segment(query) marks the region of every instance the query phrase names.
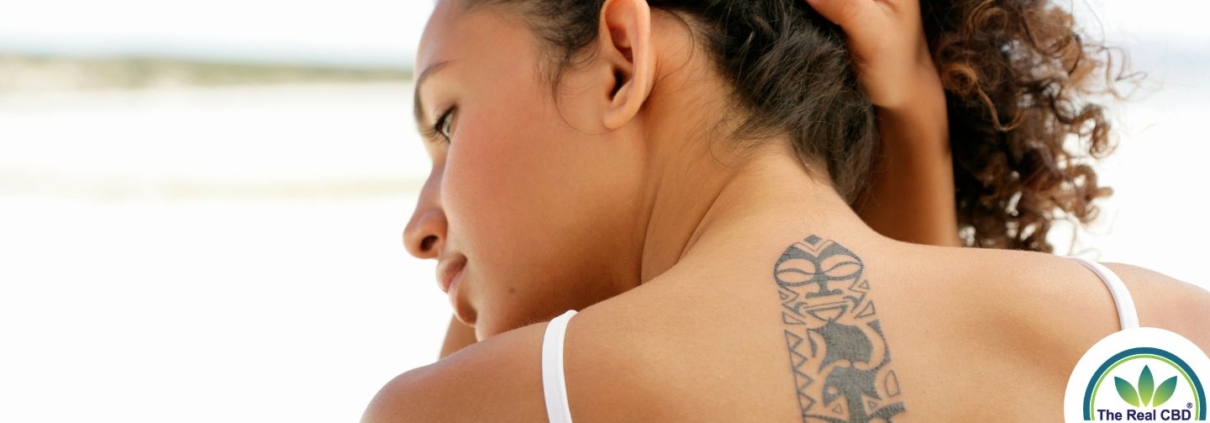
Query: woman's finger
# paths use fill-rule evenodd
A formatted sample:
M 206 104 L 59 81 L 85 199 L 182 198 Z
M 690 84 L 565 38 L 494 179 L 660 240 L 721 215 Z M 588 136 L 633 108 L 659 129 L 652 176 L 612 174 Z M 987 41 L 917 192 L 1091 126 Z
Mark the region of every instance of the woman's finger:
M 873 6 L 873 0 L 806 0 L 808 4 L 824 17 L 836 24 L 842 27 L 849 27 L 857 25 L 867 18 Z

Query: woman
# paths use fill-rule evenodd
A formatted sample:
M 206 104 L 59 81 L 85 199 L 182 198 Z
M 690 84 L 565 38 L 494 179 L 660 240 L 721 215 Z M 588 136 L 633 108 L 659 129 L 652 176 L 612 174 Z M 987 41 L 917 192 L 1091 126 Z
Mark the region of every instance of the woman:
M 1114 86 L 1098 87 L 1099 76 L 1113 77 L 1118 84 L 1129 82 L 1124 70 L 1106 69 L 1107 49 L 1082 42 L 1065 12 L 1036 16 L 1041 7 L 1017 7 L 988 0 L 977 2 L 932 1 L 925 4 L 925 28 L 918 2 L 856 1 L 814 1 L 811 7 L 843 29 L 858 66 L 860 82 L 877 111 L 880 154 L 864 189 L 853 205 L 863 220 L 879 233 L 902 241 L 947 246 L 961 245 L 1051 252 L 1053 247 L 1046 239 L 1055 220 L 1087 223 L 1097 216 L 1094 200 L 1108 196 L 1112 190 L 1098 185 L 1095 170 L 1080 161 L 1081 156 L 1104 157 L 1109 151 L 1109 124 L 1099 105 L 1083 100 L 1093 94 L 1115 93 Z M 473 329 L 452 318 L 439 357 L 444 357 L 477 341 Z M 957 160 L 952 159 L 948 137 L 950 131 L 958 135 Z M 1085 152 L 1068 152 L 1070 138 L 1080 141 Z M 1015 60 L 1004 60 L 1005 51 L 1012 51 Z
M 434 168 L 406 237 L 411 252 L 440 260 L 439 269 L 459 319 L 473 325 L 481 342 L 430 366 L 405 373 L 386 386 L 367 410 L 366 421 L 540 421 L 552 415 L 580 421 L 690 421 L 1055 420 L 1069 370 L 1091 343 L 1120 328 L 1112 300 L 1095 274 L 1076 261 L 1035 253 L 935 247 L 894 241 L 873 230 L 849 207 L 866 180 L 877 143 L 875 118 L 838 30 L 803 5 L 792 1 L 455 1 L 441 1 L 427 27 L 417 62 L 417 117 L 425 125 Z M 1134 295 L 1142 325 L 1166 328 L 1210 348 L 1210 294 L 1153 272 L 1114 264 Z M 994 112 L 982 117 L 1010 127 L 1043 116 L 1027 108 L 1005 122 L 993 97 L 983 96 Z M 1005 237 L 1027 239 L 1035 233 L 1017 224 Z
M 859 80 L 877 110 L 880 151 L 879 161 L 855 207 L 864 220 L 879 233 L 902 241 L 949 246 L 961 245 L 963 241 L 973 245 L 975 239 L 959 240 L 955 206 L 953 162 L 949 146 L 945 95 L 939 75 L 930 54 L 917 4 L 908 2 L 904 8 L 888 9 L 878 2 L 817 2 L 816 6 L 828 19 L 842 25 L 860 66 Z M 444 357 L 477 341 L 473 329 L 455 319 L 451 319 L 440 357 Z M 1004 234 L 989 236 L 982 230 L 978 242 L 1003 241 Z M 998 216 L 984 216 L 985 221 Z

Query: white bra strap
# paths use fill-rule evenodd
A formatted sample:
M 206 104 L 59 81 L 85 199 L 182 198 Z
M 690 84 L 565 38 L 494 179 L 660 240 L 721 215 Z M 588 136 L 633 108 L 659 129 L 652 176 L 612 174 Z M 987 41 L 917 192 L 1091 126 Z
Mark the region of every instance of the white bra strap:
M 542 376 L 545 402 L 549 423 L 572 423 L 566 388 L 564 369 L 564 340 L 567 326 L 572 316 L 576 314 L 575 310 L 570 310 L 550 321 L 545 332 L 542 348 Z
M 1115 302 L 1117 309 L 1122 330 L 1131 329 L 1139 327 L 1137 311 L 1132 297 L 1127 287 L 1115 273 L 1101 264 L 1080 258 L 1073 257 L 1073 259 L 1079 262 L 1096 273 L 1109 289 Z

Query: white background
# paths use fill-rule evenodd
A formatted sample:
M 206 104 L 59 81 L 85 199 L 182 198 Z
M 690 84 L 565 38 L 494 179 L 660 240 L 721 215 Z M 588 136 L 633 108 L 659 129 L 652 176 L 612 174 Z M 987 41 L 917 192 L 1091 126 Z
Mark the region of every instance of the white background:
M 390 376 L 434 360 L 450 312 L 433 278 L 433 265 L 407 257 L 399 239 L 429 165 L 411 124 L 411 87 L 405 84 L 378 84 L 0 94 L 0 422 L 184 422 L 356 421 L 369 398 Z M 1093 232 L 1081 238 L 1084 256 L 1140 264 L 1207 287 L 1210 271 L 1200 254 L 1210 234 L 1204 215 L 1208 140 L 1204 126 L 1210 116 L 1210 34 L 1202 1 L 1093 1 L 1110 43 L 1128 48 L 1138 68 L 1151 73 L 1152 93 L 1118 109 L 1119 154 L 1102 165 L 1102 181 L 1118 189 Z M 191 2 L 143 1 L 0 1 L 0 51 L 95 55 L 131 54 L 357 66 L 407 66 L 431 4 L 424 0 L 298 2 L 258 0 Z

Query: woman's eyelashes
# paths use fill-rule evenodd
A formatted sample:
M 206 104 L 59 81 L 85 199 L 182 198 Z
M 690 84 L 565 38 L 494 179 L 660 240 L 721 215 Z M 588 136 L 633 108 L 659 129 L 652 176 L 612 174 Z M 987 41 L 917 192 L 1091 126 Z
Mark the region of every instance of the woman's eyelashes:
M 456 109 L 450 108 L 439 117 L 434 124 L 432 131 L 435 136 L 439 136 L 444 139 L 444 141 L 448 143 L 452 138 L 453 124 L 453 119 Z

